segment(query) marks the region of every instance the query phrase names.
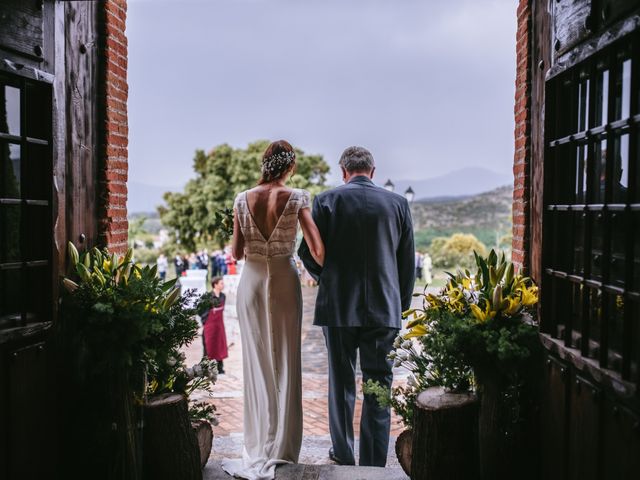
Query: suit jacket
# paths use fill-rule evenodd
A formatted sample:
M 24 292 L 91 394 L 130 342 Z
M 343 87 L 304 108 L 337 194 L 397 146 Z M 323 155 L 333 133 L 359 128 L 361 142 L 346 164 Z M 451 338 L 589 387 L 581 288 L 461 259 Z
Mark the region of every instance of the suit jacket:
M 356 176 L 348 183 L 318 195 L 314 200 L 312 215 L 319 229 L 326 250 L 324 266 L 320 267 L 313 259 L 305 241 L 301 244 L 298 253 L 308 271 L 319 283 L 315 312 L 314 325 L 336 327 L 382 327 L 401 328 L 401 313 L 410 307 L 415 278 L 415 257 L 413 229 L 409 204 L 404 197 L 377 186 L 366 176 Z

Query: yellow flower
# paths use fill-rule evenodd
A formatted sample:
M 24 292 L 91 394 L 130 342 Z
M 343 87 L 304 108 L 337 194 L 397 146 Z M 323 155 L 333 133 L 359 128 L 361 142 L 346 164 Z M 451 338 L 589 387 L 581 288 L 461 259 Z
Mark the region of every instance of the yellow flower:
M 519 297 L 510 296 L 504 300 L 506 304 L 504 308 L 504 313 L 509 316 L 515 315 L 519 310 L 521 306 Z
M 403 339 L 408 339 L 416 337 L 420 337 L 425 335 L 429 332 L 428 331 L 427 327 L 423 324 L 417 324 L 410 329 L 409 332 L 404 335 Z
M 534 286 L 528 287 L 524 286 L 519 289 L 521 296 L 521 301 L 523 306 L 530 306 L 535 305 L 538 301 L 538 290 L 537 286 L 533 285 Z
M 474 304 L 471 304 L 470 306 L 472 313 L 479 323 L 484 323 L 489 320 L 494 318 L 497 312 L 496 311 L 492 311 L 489 302 L 486 302 L 486 307 L 484 311 L 481 308 Z

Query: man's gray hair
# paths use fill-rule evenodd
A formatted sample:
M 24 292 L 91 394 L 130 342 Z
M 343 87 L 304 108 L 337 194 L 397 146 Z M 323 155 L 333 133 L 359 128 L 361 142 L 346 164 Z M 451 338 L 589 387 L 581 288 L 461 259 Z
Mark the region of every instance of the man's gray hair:
M 339 165 L 349 173 L 356 172 L 370 172 L 375 167 L 375 163 L 372 154 L 365 148 L 357 146 L 351 146 L 344 151 L 339 161 Z

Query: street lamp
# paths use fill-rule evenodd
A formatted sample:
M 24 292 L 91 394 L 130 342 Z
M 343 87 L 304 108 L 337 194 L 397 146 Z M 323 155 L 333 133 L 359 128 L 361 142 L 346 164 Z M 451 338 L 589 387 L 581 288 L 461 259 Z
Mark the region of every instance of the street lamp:
M 413 202 L 415 195 L 415 193 L 411 187 L 410 185 L 405 192 L 404 195 L 408 202 L 411 203 Z
M 391 181 L 389 178 L 385 184 L 384 183 L 384 188 L 389 191 L 392 192 L 394 191 L 395 186 Z

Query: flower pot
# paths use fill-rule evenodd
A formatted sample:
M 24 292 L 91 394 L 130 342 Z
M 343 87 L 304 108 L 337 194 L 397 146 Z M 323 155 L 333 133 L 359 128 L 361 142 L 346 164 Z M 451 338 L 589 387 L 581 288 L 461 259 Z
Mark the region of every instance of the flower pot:
M 200 460 L 202 468 L 204 468 L 208 460 L 212 450 L 213 434 L 212 426 L 208 421 L 199 419 L 191 422 L 192 429 L 194 430 L 198 443 L 200 454 Z
M 411 471 L 412 452 L 413 432 L 410 428 L 402 432 L 396 439 L 395 448 L 396 455 L 401 466 L 405 473 L 410 477 Z
M 488 369 L 475 371 L 480 402 L 478 426 L 479 454 L 480 471 L 482 480 L 498 480 L 512 478 L 512 466 L 511 462 L 513 450 L 512 442 L 508 434 L 509 415 L 505 408 L 503 400 L 508 383 L 506 378 L 498 372 Z
M 477 444 L 478 404 L 476 396 L 470 392 L 448 392 L 442 387 L 430 387 L 417 396 L 414 412 L 412 448 L 411 478 L 415 480 L 476 480 L 478 475 L 477 460 Z

